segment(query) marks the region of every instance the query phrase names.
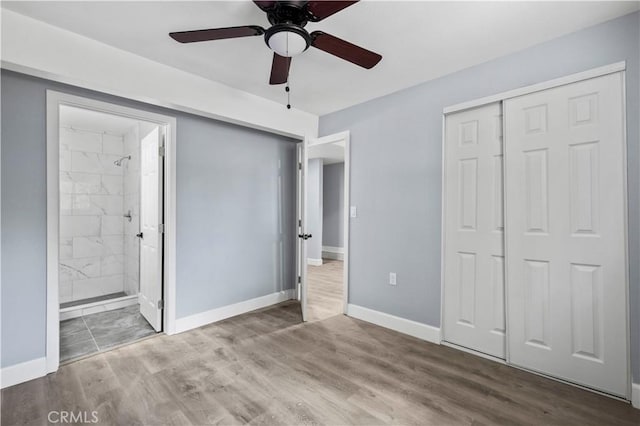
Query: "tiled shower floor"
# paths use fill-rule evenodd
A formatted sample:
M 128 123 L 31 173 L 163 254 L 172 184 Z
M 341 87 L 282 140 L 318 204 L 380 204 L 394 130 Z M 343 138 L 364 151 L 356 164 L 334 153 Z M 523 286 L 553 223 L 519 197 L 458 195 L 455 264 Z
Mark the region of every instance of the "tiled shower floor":
M 154 330 L 139 312 L 138 304 L 115 310 L 93 314 L 60 322 L 60 362 L 64 362 L 102 351 L 155 334 Z

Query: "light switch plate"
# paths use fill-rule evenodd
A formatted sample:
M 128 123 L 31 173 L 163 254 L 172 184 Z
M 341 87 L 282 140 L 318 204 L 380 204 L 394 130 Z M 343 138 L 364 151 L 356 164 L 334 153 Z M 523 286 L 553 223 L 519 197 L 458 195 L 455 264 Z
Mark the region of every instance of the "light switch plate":
M 390 272 L 389 275 L 389 284 L 395 286 L 396 284 L 396 273 L 392 272 Z
M 356 218 L 357 216 L 357 210 L 356 206 L 351 206 L 350 209 L 350 217 L 352 218 Z

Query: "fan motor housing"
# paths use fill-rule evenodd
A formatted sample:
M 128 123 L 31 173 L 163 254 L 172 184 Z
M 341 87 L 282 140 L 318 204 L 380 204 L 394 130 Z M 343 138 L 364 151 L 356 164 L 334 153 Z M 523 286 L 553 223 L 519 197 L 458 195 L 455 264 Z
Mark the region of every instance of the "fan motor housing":
M 267 12 L 267 17 L 270 23 L 274 25 L 285 23 L 291 23 L 303 27 L 307 24 L 308 18 L 307 12 L 305 8 L 307 1 L 278 1 L 275 7 Z

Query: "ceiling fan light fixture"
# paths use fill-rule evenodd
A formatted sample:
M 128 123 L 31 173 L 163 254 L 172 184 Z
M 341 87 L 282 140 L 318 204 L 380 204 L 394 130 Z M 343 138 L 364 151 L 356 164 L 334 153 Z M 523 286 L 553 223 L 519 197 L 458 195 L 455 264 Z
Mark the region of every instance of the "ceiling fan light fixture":
M 292 57 L 303 53 L 311 45 L 311 39 L 309 35 L 303 28 L 289 24 L 280 24 L 272 27 L 265 33 L 265 41 L 269 48 L 279 55 L 285 57 Z

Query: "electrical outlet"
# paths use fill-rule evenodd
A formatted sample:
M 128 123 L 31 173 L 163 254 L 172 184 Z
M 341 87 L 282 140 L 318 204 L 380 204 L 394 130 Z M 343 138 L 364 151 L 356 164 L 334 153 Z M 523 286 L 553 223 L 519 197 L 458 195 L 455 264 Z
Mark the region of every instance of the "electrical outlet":
M 389 275 L 389 284 L 395 286 L 396 284 L 396 273 L 394 272 L 390 272 Z

